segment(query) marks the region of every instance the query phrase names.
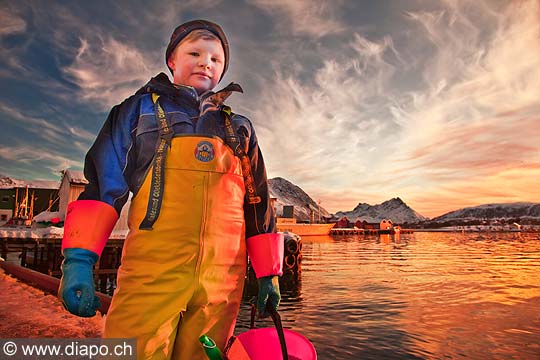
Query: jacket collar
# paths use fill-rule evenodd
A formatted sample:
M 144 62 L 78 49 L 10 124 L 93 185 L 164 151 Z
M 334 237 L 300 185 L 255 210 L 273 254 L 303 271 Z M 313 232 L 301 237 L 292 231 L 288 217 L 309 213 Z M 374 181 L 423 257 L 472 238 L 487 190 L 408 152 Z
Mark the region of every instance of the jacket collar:
M 173 84 L 165 73 L 161 72 L 150 80 L 147 84 L 137 91 L 136 94 L 155 93 L 170 98 L 173 102 L 184 105 L 189 107 L 198 109 L 199 105 L 199 97 L 195 89 L 191 86 L 179 85 Z
M 205 102 L 212 102 L 216 107 L 222 104 L 225 99 L 233 92 L 243 92 L 242 88 L 237 83 L 231 83 L 223 89 L 217 92 L 207 91 L 199 96 L 194 88 L 190 86 L 173 84 L 165 73 L 161 72 L 150 80 L 147 84 L 137 91 L 136 94 L 155 93 L 170 98 L 173 102 L 199 110 L 202 99 Z

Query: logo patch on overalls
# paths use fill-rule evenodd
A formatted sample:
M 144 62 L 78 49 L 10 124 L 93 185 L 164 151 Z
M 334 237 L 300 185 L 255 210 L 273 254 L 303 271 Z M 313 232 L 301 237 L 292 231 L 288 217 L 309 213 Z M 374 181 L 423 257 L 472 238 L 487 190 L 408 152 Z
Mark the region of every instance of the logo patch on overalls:
M 213 146 L 210 142 L 206 141 L 202 141 L 197 144 L 195 151 L 195 156 L 199 161 L 204 162 L 208 162 L 214 159 L 214 148 Z

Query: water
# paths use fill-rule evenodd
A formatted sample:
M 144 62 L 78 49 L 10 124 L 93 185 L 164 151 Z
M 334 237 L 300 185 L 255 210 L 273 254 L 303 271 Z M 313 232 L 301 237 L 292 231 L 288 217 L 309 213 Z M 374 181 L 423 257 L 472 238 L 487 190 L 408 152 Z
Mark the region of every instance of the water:
M 282 279 L 282 303 L 279 310 L 285 327 L 299 332 L 311 340 L 317 350 L 320 359 L 540 359 L 540 234 L 514 233 L 417 233 L 413 234 L 370 236 L 342 236 L 304 237 L 302 271 L 298 276 L 287 276 Z M 236 332 L 242 332 L 249 328 L 249 298 L 257 293 L 256 287 L 251 284 L 247 289 Z M 257 321 L 257 327 L 272 326 L 271 321 Z

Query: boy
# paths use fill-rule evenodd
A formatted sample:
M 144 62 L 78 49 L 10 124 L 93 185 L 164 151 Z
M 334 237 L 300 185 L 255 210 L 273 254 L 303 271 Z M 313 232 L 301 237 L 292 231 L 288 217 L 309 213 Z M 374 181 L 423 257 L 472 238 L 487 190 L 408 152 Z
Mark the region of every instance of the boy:
M 93 316 L 100 305 L 94 291 L 92 269 L 102 251 L 130 191 L 133 195 L 129 215 L 129 232 L 124 243 L 121 265 L 118 270 L 117 287 L 106 319 L 104 337 L 125 338 L 137 337 L 138 358 L 205 359 L 205 354 L 197 338 L 206 333 L 223 349 L 233 331 L 241 300 L 246 264 L 246 248 L 259 281 L 259 316 L 265 316 L 267 302 L 276 308 L 280 300 L 278 276 L 282 274 L 283 239 L 276 233 L 273 212 L 269 202 L 265 168 L 251 121 L 232 112 L 222 102 L 234 91 L 242 91 L 238 85 L 232 84 L 217 93 L 211 92 L 227 70 L 229 59 L 228 42 L 221 28 L 210 21 L 196 20 L 178 26 L 173 33 L 166 52 L 166 62 L 173 75 L 173 83 L 161 72 L 131 97 L 114 107 L 85 160 L 85 175 L 89 183 L 82 194 L 68 208 L 62 247 L 64 258 L 59 295 L 70 312 L 80 316 Z

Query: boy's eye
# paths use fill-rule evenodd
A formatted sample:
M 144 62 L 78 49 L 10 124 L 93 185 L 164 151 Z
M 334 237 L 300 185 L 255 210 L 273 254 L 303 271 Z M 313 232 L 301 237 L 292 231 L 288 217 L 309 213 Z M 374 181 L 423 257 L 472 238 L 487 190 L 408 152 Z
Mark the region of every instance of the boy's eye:
M 199 54 L 198 52 L 190 52 L 189 55 L 196 56 L 200 55 Z

